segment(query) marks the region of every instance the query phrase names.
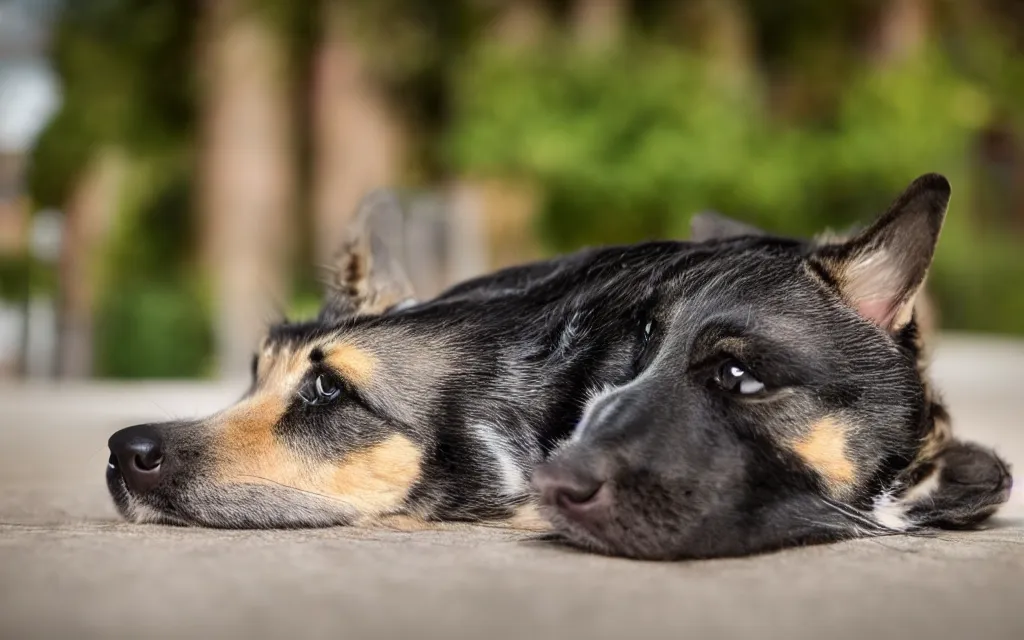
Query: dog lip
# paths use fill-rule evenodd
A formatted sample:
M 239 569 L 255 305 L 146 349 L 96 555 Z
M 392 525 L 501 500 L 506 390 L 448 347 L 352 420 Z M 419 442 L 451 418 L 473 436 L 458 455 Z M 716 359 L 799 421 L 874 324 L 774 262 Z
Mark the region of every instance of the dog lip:
M 131 498 L 130 492 L 116 462 L 108 462 L 106 473 L 106 478 L 108 490 L 117 510 L 125 519 L 129 519 L 130 503 Z

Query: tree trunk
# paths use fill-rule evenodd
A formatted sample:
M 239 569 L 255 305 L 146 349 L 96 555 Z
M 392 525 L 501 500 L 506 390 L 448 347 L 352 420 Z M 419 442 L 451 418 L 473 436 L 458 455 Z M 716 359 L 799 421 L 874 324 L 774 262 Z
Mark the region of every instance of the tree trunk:
M 107 240 L 113 222 L 116 216 L 124 173 L 124 158 L 111 148 L 99 151 L 86 167 L 73 189 L 65 206 L 59 265 L 60 298 L 58 302 L 57 373 L 60 377 L 76 378 L 89 377 L 93 372 L 94 316 L 100 277 L 98 259 Z
M 510 0 L 504 4 L 490 28 L 490 38 L 507 48 L 518 50 L 527 50 L 538 44 L 547 25 L 547 19 L 544 8 L 538 0 Z
M 535 230 L 535 223 L 541 201 L 536 189 L 529 185 L 507 180 L 485 179 L 460 175 L 449 184 L 448 197 L 450 202 L 448 243 L 451 248 L 447 273 L 448 283 L 477 275 L 489 269 L 497 269 L 540 257 L 541 253 Z M 540 43 L 550 22 L 543 3 L 537 0 L 516 0 L 503 3 L 484 37 L 511 52 L 527 52 Z
M 313 83 L 313 125 L 312 138 L 314 158 L 312 174 L 314 238 L 315 259 L 321 264 L 327 264 L 340 243 L 344 226 L 353 214 L 360 199 L 375 188 L 396 186 L 403 168 L 405 152 L 405 132 L 383 93 L 369 76 L 361 53 L 352 38 L 353 26 L 350 14 L 343 3 L 324 1 L 321 5 L 324 36 L 314 60 Z
M 883 9 L 877 24 L 874 55 L 879 62 L 885 64 L 901 61 L 918 53 L 926 44 L 929 32 L 932 12 L 929 0 L 891 0 L 883 4 Z
M 627 20 L 628 0 L 577 0 L 573 5 L 571 20 L 574 38 L 582 46 L 588 48 L 603 49 L 610 45 L 622 35 Z
M 749 15 L 743 3 L 737 0 L 698 0 L 687 4 L 684 12 L 687 23 L 692 25 L 690 33 L 696 42 L 703 57 L 707 59 L 711 76 L 729 87 L 739 89 L 748 88 L 756 75 L 754 45 Z
M 199 206 L 203 222 L 204 255 L 212 277 L 218 366 L 221 374 L 243 374 L 267 324 L 279 314 L 273 307 L 283 305 L 289 296 L 289 262 L 295 225 L 295 161 L 291 108 L 286 76 L 287 53 L 280 37 L 247 0 L 205 0 L 203 7 L 202 41 L 197 64 L 202 79 L 201 122 L 198 168 Z

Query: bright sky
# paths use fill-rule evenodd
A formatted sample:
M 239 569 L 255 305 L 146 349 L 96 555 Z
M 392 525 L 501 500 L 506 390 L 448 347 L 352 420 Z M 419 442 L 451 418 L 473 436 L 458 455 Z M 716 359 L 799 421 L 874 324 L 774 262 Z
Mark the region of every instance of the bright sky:
M 0 88 L 0 152 L 21 152 L 27 150 L 60 104 L 59 82 L 39 46 L 47 27 L 45 18 L 53 13 L 41 9 L 52 8 L 54 3 L 44 0 L 40 2 L 28 2 L 16 0 L 0 0 Z

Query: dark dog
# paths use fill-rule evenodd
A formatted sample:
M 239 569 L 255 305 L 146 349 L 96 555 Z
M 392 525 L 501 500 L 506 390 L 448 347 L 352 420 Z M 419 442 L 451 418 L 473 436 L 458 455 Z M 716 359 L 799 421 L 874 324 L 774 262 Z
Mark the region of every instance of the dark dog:
M 645 558 L 673 558 L 736 555 L 793 545 L 934 526 L 963 527 L 982 521 L 1009 497 L 1011 478 L 1006 464 L 990 451 L 952 439 L 948 415 L 927 382 L 914 306 L 935 249 L 950 193 L 947 180 L 931 174 L 918 179 L 874 225 L 854 237 L 806 244 L 775 238 L 713 218 L 695 227 L 702 235 L 725 238 L 690 248 L 668 259 L 647 316 L 653 327 L 638 365 L 638 377 L 591 400 L 570 442 L 533 477 L 558 532 L 574 543 L 600 551 Z
M 232 527 L 266 527 L 460 520 L 539 526 L 528 481 L 533 469 L 559 451 L 535 476 L 535 484 L 559 532 L 574 542 L 609 552 L 648 557 L 723 555 L 927 525 L 964 525 L 982 519 L 1008 496 L 1006 465 L 989 452 L 951 440 L 945 415 L 925 384 L 911 308 L 934 247 L 949 190 L 944 178 L 920 178 L 875 226 L 848 243 L 818 244 L 747 234 L 699 243 L 661 242 L 584 251 L 565 258 L 513 268 L 456 286 L 431 302 L 410 304 L 410 291 L 378 243 L 359 233 L 350 239 L 318 320 L 272 327 L 253 364 L 253 385 L 238 405 L 204 420 L 126 428 L 111 437 L 107 484 L 121 512 L 130 520 Z

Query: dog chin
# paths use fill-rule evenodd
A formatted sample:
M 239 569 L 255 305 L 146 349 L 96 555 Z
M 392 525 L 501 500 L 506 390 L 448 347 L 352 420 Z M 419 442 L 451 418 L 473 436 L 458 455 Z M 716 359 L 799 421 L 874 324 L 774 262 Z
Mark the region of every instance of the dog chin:
M 541 510 L 542 515 L 551 524 L 552 528 L 550 539 L 571 547 L 604 555 L 616 555 L 615 550 L 599 536 L 589 530 L 587 526 L 574 521 L 558 511 L 555 507 L 545 505 Z
M 133 521 L 134 506 L 132 498 L 121 474 L 112 466 L 108 465 L 106 472 L 106 481 L 109 492 L 116 508 L 122 517 L 129 521 Z
M 148 505 L 142 503 L 138 497 L 132 495 L 121 475 L 115 468 L 108 467 L 106 477 L 108 489 L 117 511 L 127 522 L 137 524 L 162 524 L 183 526 L 190 524 L 176 515 L 165 513 Z

